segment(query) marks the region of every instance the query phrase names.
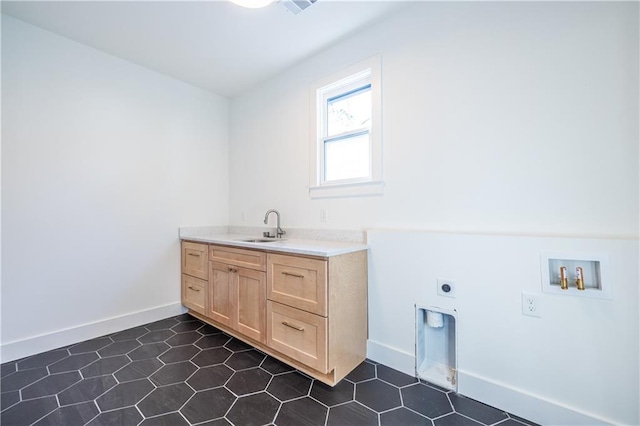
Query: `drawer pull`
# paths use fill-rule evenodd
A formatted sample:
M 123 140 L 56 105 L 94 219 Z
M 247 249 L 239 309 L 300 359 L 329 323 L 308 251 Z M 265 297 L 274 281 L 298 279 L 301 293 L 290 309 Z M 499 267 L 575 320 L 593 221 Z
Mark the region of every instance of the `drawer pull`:
M 195 288 L 192 286 L 187 287 L 191 290 L 198 292 L 201 290 L 196 288 Z
M 298 278 L 304 278 L 304 275 L 296 274 L 284 271 L 285 272 L 281 272 L 283 275 L 290 276 Z
M 189 257 L 190 256 L 200 257 L 200 253 L 188 253 Z
M 304 331 L 304 328 L 302 327 L 297 326 L 287 323 L 289 322 L 283 321 L 282 324 L 283 325 L 294 329 L 298 331 Z
M 230 267 L 229 266 L 228 271 L 233 273 L 237 272 L 237 269 L 235 269 Z

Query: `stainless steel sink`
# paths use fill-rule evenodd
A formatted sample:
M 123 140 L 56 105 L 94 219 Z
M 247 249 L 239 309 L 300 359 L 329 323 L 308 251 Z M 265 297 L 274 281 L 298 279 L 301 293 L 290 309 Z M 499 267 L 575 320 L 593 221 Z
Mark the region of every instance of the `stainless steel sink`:
M 286 239 L 280 238 L 252 238 L 248 239 L 240 239 L 236 241 L 259 243 L 265 243 L 282 241 L 286 241 Z

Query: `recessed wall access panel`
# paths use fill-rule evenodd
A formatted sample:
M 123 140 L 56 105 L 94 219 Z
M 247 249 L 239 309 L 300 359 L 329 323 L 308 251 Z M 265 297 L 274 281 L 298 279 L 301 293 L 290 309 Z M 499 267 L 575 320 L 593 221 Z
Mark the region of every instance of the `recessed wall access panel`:
M 456 326 L 457 314 L 455 310 L 448 310 L 431 306 L 422 306 L 416 305 L 416 374 L 418 378 L 450 390 L 457 391 L 457 356 L 456 352 L 457 342 Z
M 559 252 L 542 252 L 541 257 L 541 266 L 542 288 L 543 292 L 565 295 L 589 297 L 607 299 L 611 299 L 611 284 L 607 277 L 608 265 L 608 258 L 606 254 L 594 254 Z

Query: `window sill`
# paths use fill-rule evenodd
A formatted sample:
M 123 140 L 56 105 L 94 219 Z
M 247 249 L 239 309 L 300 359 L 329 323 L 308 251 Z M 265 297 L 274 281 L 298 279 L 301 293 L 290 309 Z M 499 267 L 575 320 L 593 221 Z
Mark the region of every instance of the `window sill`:
M 319 186 L 314 186 L 309 188 L 309 194 L 311 199 L 348 197 L 374 196 L 383 195 L 384 181 L 370 181 L 368 182 L 347 183 Z

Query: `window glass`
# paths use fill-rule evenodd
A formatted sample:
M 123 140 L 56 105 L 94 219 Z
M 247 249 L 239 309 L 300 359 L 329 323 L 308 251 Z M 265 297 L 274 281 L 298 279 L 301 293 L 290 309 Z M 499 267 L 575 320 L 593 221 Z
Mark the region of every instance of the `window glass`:
M 369 84 L 364 86 L 328 99 L 327 102 L 327 131 L 326 136 L 332 136 L 341 134 L 366 127 L 370 126 L 372 109 L 371 85 Z
M 350 179 L 366 178 L 370 176 L 370 154 L 369 131 L 341 138 L 325 141 L 324 147 L 325 169 L 325 181 L 334 181 Z

